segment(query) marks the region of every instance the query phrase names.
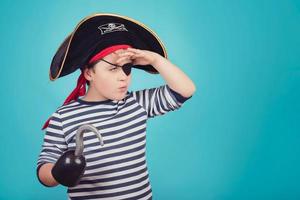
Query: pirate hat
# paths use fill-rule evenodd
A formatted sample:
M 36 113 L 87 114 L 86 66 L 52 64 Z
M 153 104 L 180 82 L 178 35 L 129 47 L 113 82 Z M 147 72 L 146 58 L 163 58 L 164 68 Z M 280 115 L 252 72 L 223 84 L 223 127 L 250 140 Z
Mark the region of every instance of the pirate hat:
M 77 25 L 75 29 L 64 41 L 60 46 L 52 60 L 49 73 L 50 79 L 54 81 L 58 78 L 69 74 L 79 69 L 83 69 L 91 58 L 98 52 L 108 47 L 115 45 L 126 44 L 131 46 L 134 48 L 152 51 L 157 53 L 166 58 L 167 58 L 166 50 L 163 44 L 156 34 L 149 28 L 142 23 L 128 17 L 112 14 L 101 14 L 92 15 L 85 18 Z M 152 65 L 135 65 L 134 68 L 138 68 L 147 71 L 147 72 L 157 74 L 157 70 Z

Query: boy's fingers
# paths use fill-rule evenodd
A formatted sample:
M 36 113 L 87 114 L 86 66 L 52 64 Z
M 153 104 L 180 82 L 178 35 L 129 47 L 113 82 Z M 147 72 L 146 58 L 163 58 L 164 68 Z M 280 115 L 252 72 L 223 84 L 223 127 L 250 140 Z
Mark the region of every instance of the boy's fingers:
M 140 51 L 140 49 L 132 48 L 127 48 L 126 50 L 139 51 Z
M 127 63 L 133 62 L 132 61 L 130 58 L 126 57 L 122 57 L 120 58 L 116 61 L 117 66 L 118 65 L 121 66 Z
M 127 51 L 130 52 L 136 53 L 139 54 L 142 52 L 141 50 L 137 49 L 128 48 Z
M 122 49 L 117 49 L 119 50 L 114 51 L 114 53 L 118 53 L 116 54 L 124 52 L 126 50 Z
M 118 54 L 121 58 L 121 55 L 123 57 L 124 56 L 128 56 L 129 57 L 135 54 L 131 52 L 123 52 Z

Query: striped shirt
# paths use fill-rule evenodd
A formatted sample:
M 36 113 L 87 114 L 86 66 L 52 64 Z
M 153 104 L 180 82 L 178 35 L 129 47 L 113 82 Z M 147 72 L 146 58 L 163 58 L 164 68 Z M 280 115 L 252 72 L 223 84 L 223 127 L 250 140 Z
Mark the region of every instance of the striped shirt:
M 109 100 L 94 102 L 85 101 L 80 98 L 60 107 L 53 113 L 45 134 L 41 152 L 37 161 L 37 175 L 41 166 L 46 163 L 55 163 L 62 153 L 70 149 L 75 149 L 75 137 L 78 127 L 84 124 L 92 124 L 98 129 L 103 138 L 104 146 L 101 146 L 97 137 L 91 132 L 85 132 L 83 139 L 84 149 L 83 154 L 86 160 L 86 168 L 84 174 L 80 180 L 79 184 L 73 187 L 67 187 L 68 198 L 73 200 L 86 199 L 152 199 L 152 191 L 149 179 L 145 153 L 146 147 L 146 122 L 148 118 L 152 118 L 180 108 L 185 101 L 191 97 L 185 98 L 173 90 L 167 85 L 163 85 L 159 87 L 132 92 L 127 92 L 126 97 L 121 100 Z M 41 181 L 38 176 L 38 180 L 45 186 Z

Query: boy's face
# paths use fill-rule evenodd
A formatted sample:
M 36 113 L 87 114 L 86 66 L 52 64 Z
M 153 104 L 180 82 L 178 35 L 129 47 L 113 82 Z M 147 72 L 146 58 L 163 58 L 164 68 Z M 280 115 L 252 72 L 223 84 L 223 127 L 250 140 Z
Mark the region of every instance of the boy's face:
M 93 90 L 91 92 L 96 98 L 106 100 L 106 99 L 119 100 L 123 99 L 126 95 L 131 79 L 131 74 L 127 75 L 125 73 L 121 67 L 116 67 L 110 64 L 103 61 L 99 61 L 94 67 L 94 69 L 85 69 L 85 77 L 90 83 L 89 90 Z M 117 54 L 122 52 L 125 50 L 120 49 L 104 57 L 103 59 L 111 63 L 119 66 L 123 66 L 124 64 L 132 62 L 129 56 L 124 56 Z

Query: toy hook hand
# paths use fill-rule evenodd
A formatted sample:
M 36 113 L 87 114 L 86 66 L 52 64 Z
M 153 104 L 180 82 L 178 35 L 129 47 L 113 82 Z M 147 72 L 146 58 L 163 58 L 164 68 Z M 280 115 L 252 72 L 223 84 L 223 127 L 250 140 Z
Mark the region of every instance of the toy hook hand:
M 84 146 L 83 141 L 83 135 L 86 130 L 88 130 L 94 133 L 98 138 L 102 147 L 104 144 L 103 139 L 100 133 L 97 129 L 97 128 L 92 125 L 88 124 L 86 124 L 81 126 L 80 126 L 77 131 L 76 136 L 76 143 L 75 156 L 80 156 L 82 155 Z

